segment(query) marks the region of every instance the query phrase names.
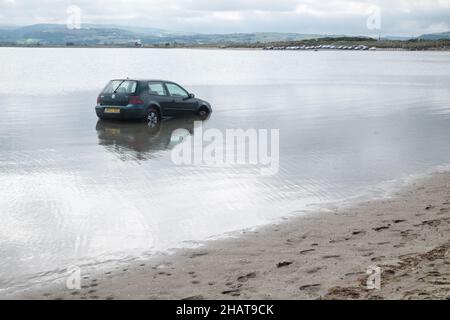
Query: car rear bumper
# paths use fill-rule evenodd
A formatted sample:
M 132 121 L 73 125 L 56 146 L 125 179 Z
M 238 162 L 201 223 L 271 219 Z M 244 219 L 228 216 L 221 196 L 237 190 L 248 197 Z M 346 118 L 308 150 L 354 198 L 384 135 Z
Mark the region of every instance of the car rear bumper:
M 97 116 L 102 119 L 114 119 L 133 120 L 144 119 L 147 115 L 147 109 L 142 105 L 138 105 L 116 106 L 110 106 L 96 105 L 95 109 Z M 105 108 L 115 108 L 120 109 L 120 113 L 109 113 L 105 112 Z

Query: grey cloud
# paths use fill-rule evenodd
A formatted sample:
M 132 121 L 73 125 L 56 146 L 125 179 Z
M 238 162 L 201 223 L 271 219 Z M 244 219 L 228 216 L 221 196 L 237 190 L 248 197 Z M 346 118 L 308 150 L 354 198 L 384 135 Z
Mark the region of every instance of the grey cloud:
M 371 8 L 378 5 L 382 10 L 382 29 L 375 32 L 380 34 L 417 35 L 431 30 L 446 31 L 450 20 L 450 0 L 273 0 L 146 0 L 92 0 L 55 1 L 45 0 L 36 1 L 30 0 L 0 0 L 0 24 L 64 23 L 66 19 L 66 8 L 70 5 L 78 5 L 83 11 L 82 23 L 111 23 L 158 27 L 173 30 L 214 33 L 265 31 L 338 34 L 374 34 L 366 26 L 367 15 Z
M 295 10 L 298 0 L 278 0 L 274 1 L 262 0 L 234 0 L 222 1 L 200 0 L 187 0 L 185 1 L 180 1 L 182 8 L 189 10 L 214 11 L 269 11 L 273 12 L 282 11 L 291 11 Z

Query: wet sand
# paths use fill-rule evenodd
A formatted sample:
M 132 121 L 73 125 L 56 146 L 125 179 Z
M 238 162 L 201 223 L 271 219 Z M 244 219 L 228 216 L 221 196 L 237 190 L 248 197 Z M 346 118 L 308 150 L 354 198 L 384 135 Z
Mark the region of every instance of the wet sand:
M 368 201 L 349 207 L 330 208 L 329 212 L 321 212 L 293 219 L 255 231 L 247 231 L 237 238 L 212 242 L 200 248 L 180 251 L 173 255 L 155 259 L 130 262 L 124 268 L 123 263 L 101 273 L 83 269 L 82 290 L 66 290 L 63 281 L 39 284 L 7 296 L 14 299 L 430 299 L 449 299 L 450 292 L 450 173 L 440 172 L 429 178 L 417 180 L 388 199 Z M 366 288 L 367 268 L 374 265 L 382 269 L 381 290 L 370 290 Z

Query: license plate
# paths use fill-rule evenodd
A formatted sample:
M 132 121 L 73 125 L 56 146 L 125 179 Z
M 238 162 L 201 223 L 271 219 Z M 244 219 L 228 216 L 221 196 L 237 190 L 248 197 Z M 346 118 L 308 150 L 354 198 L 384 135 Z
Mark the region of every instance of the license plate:
M 112 113 L 116 114 L 120 113 L 120 108 L 105 108 L 104 111 L 106 113 Z
M 120 129 L 112 128 L 107 128 L 106 127 L 105 132 L 112 135 L 117 135 L 121 133 L 121 130 Z

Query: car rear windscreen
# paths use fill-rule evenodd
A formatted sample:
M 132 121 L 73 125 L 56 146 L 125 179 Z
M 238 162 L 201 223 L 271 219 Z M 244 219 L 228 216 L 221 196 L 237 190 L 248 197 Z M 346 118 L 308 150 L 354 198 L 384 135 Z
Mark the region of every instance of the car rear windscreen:
M 137 85 L 137 81 L 123 80 L 114 80 L 109 82 L 109 83 L 105 88 L 102 93 L 106 94 L 117 93 L 132 94 L 136 92 Z

